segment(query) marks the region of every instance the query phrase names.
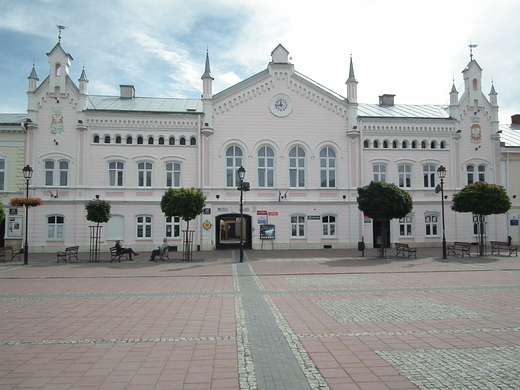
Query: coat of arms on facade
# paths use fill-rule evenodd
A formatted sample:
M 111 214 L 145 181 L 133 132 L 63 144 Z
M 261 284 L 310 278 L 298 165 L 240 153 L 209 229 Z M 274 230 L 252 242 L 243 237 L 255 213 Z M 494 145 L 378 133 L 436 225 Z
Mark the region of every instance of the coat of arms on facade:
M 478 143 L 481 141 L 481 129 L 480 125 L 476 124 L 473 124 L 471 127 L 471 142 Z
M 62 112 L 63 108 L 58 106 L 56 106 L 52 108 L 53 115 L 52 113 L 52 120 L 50 128 L 50 133 L 54 135 L 63 135 L 64 131 L 63 117 Z

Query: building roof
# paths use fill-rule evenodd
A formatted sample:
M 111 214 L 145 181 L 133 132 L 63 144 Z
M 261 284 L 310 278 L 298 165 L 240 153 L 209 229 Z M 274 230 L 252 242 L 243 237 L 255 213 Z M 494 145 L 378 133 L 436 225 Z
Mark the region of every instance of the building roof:
M 20 124 L 26 121 L 27 119 L 27 113 L 0 113 L 0 124 L 3 125 L 13 125 Z
M 115 111 L 134 112 L 181 113 L 202 113 L 202 103 L 200 99 L 155 98 L 143 98 L 139 97 L 131 98 L 122 98 L 118 96 L 110 96 L 90 95 L 88 99 L 87 110 Z
M 410 105 L 406 104 L 392 105 L 366 104 L 359 103 L 358 108 L 358 117 L 377 118 L 413 118 L 436 119 L 449 119 L 450 117 L 447 107 L 439 105 Z
M 499 129 L 501 132 L 500 137 L 500 141 L 507 147 L 520 147 L 520 125 L 509 124 L 507 125 L 499 125 Z

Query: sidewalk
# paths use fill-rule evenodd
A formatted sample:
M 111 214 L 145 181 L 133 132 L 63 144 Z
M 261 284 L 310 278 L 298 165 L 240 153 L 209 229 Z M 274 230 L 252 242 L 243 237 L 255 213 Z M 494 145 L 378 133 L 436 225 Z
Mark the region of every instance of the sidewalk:
M 366 250 L 364 259 L 357 250 L 255 251 L 245 250 L 245 263 L 238 263 L 238 250 L 193 252 L 193 262 L 182 262 L 182 252 L 174 252 L 167 263 L 148 262 L 149 254 L 140 254 L 133 262 L 110 263 L 109 255 L 105 253 L 97 263 L 88 262 L 88 254 L 80 254 L 78 262 L 57 264 L 55 255 L 30 254 L 28 267 L 17 261 L 0 264 L 0 389 L 241 389 L 354 389 L 520 389 L 520 261 L 517 257 L 495 256 L 442 259 L 442 248 L 419 248 L 417 259 L 396 259 L 394 250 L 389 249 L 386 260 L 375 258 L 375 250 Z

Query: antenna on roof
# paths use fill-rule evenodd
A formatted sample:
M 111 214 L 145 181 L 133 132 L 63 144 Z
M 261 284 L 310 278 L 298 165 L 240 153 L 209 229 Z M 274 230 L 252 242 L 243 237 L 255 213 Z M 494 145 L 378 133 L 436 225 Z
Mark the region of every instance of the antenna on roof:
M 58 29 L 58 41 L 61 42 L 61 31 L 69 27 L 62 25 L 56 25 L 56 26 Z
M 470 49 L 470 61 L 474 60 L 473 59 L 473 54 L 472 52 L 473 48 L 479 47 L 478 46 L 478 44 L 471 44 L 471 42 L 468 46 Z

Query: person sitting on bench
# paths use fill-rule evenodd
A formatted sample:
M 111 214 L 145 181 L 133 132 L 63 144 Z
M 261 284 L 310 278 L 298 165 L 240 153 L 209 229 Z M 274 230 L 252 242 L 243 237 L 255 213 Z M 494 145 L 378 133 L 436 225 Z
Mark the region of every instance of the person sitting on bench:
M 132 248 L 124 248 L 120 240 L 116 240 L 116 242 L 115 246 L 118 254 L 121 253 L 128 253 L 129 255 L 129 260 L 132 260 L 132 254 L 136 256 L 140 255 L 139 254 L 134 252 Z
M 163 239 L 163 243 L 162 245 L 157 248 L 159 249 L 152 250 L 151 255 L 149 261 L 154 261 L 155 257 L 156 256 L 162 253 L 167 249 L 169 245 L 166 238 Z

